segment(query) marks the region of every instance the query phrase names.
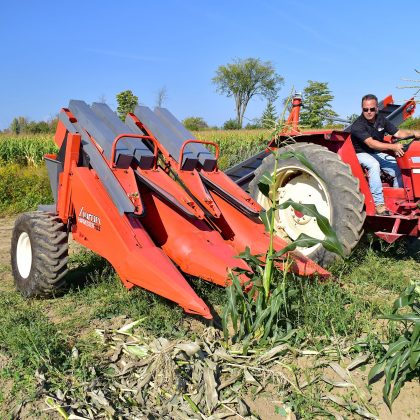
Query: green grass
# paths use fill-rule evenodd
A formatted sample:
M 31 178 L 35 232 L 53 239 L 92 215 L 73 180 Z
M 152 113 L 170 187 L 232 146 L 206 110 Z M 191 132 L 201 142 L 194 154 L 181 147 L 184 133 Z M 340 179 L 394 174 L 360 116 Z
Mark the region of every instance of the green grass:
M 0 380 L 13 381 L 13 390 L 7 395 L 0 395 L 6 407 L 13 405 L 13 399 L 36 398 L 34 371 L 44 365 L 51 390 L 77 386 L 92 375 L 90 367 L 95 366 L 98 376 L 104 368 L 103 348 L 95 333 L 95 328 L 118 328 L 129 320 L 146 317 L 142 324 L 145 334 L 173 338 L 185 336 L 194 338 L 198 331 L 189 327 L 191 318 L 186 315 L 175 305 L 144 290 L 137 288 L 130 291 L 124 288 L 113 270 L 106 261 L 89 251 L 82 250 L 71 256 L 71 286 L 68 292 L 59 298 L 46 300 L 24 300 L 16 292 L 8 290 L 0 294 L 0 353 L 7 355 L 9 362 L 0 372 Z M 410 277 L 413 264 L 418 262 L 412 259 L 405 250 L 397 255 L 368 243 L 361 246 L 352 260 L 338 264 L 333 268 L 340 281 L 331 282 L 297 279 L 289 282 L 288 287 L 297 290 L 296 300 L 293 304 L 293 325 L 298 331 L 291 344 L 320 350 L 328 343 L 342 338 L 354 343 L 362 337 L 367 342 L 373 333 L 387 334 L 375 318 L 381 311 L 389 308 L 395 294 L 404 289 Z M 190 282 L 199 295 L 217 309 L 224 301 L 224 290 L 206 282 L 195 279 Z M 315 385 L 305 397 L 295 395 L 290 397 L 298 413 L 313 413 L 319 390 Z M 395 281 L 385 281 L 377 275 L 378 268 L 385 263 L 388 270 L 395 264 Z M 71 350 L 75 345 L 79 351 L 79 358 L 76 363 L 71 357 Z
M 37 369 L 44 369 L 51 372 L 59 368 L 66 368 L 69 362 L 68 356 L 69 352 L 65 337 L 54 324 L 49 322 L 44 313 L 44 305 L 39 302 L 24 301 L 16 292 L 2 292 L 0 296 L 0 352 L 8 358 L 9 362 L 7 366 L 0 371 L 0 378 L 13 381 L 12 396 L 25 389 L 28 398 L 35 398 L 35 387 L 34 374 Z
M 16 164 L 9 164 L 5 166 L 0 166 L 0 217 L 36 209 L 39 204 L 49 204 L 53 202 L 47 171 L 45 167 L 33 167 L 19 166 Z
M 323 336 L 328 340 L 337 335 L 338 336 L 355 338 L 366 332 L 370 329 L 372 317 L 380 312 L 378 306 L 366 301 L 360 297 L 353 294 L 351 290 L 343 287 L 337 282 L 328 282 L 328 283 L 310 280 L 300 281 L 301 292 L 296 303 L 296 311 L 295 315 L 296 323 L 296 327 L 300 328 L 306 338 L 311 337 L 312 340 L 319 341 L 316 337 Z
M 392 299 L 392 295 L 396 295 L 402 292 L 411 280 L 417 279 L 420 259 L 420 254 L 415 248 L 412 238 L 402 239 L 391 245 L 387 244 L 376 237 L 372 234 L 368 234 L 359 245 L 347 261 L 336 263 L 332 268 L 334 273 L 354 286 L 353 294 L 359 295 L 364 299 L 370 297 L 373 299 L 385 300 Z

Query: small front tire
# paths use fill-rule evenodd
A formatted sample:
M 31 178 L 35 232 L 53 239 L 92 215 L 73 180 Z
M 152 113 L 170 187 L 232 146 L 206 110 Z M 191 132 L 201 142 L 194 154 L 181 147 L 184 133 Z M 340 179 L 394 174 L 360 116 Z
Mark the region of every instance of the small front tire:
M 65 288 L 66 280 L 68 256 L 68 236 L 66 227 L 57 216 L 42 212 L 30 212 L 21 214 L 16 220 L 12 235 L 11 254 L 12 271 L 16 288 L 25 298 L 38 297 L 49 297 L 59 293 Z

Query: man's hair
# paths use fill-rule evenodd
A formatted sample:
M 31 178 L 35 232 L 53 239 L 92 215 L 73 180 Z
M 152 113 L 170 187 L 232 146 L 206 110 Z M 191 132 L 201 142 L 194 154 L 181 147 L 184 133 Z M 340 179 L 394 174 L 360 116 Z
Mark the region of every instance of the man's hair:
M 368 95 L 363 96 L 361 104 L 363 105 L 363 102 L 366 100 L 375 100 L 378 105 L 378 99 L 375 95 L 371 94 L 366 94 Z

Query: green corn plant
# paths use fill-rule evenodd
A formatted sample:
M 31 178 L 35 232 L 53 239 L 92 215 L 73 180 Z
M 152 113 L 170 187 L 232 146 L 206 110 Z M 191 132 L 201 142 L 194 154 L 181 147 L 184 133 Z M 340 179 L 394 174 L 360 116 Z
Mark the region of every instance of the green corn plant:
M 293 156 L 309 169 L 316 173 L 309 161 L 302 152 L 289 152 L 281 154 L 277 151 L 272 151 L 275 155 L 275 166 L 272 174 L 264 174 L 259 184 L 260 191 L 269 199 L 270 205 L 269 209 L 261 212 L 260 217 L 270 237 L 269 246 L 265 256 L 261 255 L 251 255 L 249 248 L 239 255 L 252 268 L 252 274 L 245 270 L 238 270 L 231 274 L 232 283 L 227 289 L 227 301 L 223 312 L 222 319 L 225 341 L 229 339 L 228 324 L 230 318 L 234 332 L 234 340 L 243 341 L 243 352 L 247 352 L 249 346 L 254 342 L 262 345 L 268 342 L 275 343 L 287 339 L 293 332 L 292 323 L 290 315 L 293 304 L 293 298 L 296 292 L 292 287 L 288 287 L 288 268 L 291 263 L 287 253 L 294 250 L 298 247 L 308 247 L 321 243 L 327 249 L 344 256 L 342 248 L 326 217 L 319 214 L 314 205 L 296 203 L 290 200 L 278 205 L 276 182 L 277 169 L 279 160 Z M 303 234 L 277 253 L 274 248 L 274 238 L 276 234 L 275 223 L 275 212 L 280 209 L 289 207 L 315 218 L 320 229 L 325 235 L 325 239 L 316 239 Z M 238 274 L 246 275 L 249 279 L 242 287 L 239 279 Z M 284 270 L 279 272 L 277 262 L 281 262 Z M 276 134 L 281 131 L 284 123 L 276 128 Z M 284 122 L 284 110 L 282 120 Z
M 14 136 L 0 134 L 0 164 L 18 164 L 24 166 L 36 166 L 43 165 L 43 156 L 48 153 L 57 153 L 57 147 L 53 141 L 53 135 L 30 135 Z
M 398 323 L 401 327 L 401 334 L 397 340 L 390 343 L 385 354 L 381 358 L 372 368 L 369 373 L 368 379 L 371 383 L 377 375 L 384 371 L 383 398 L 390 410 L 394 401 L 400 393 L 401 388 L 407 380 L 420 375 L 420 281 L 416 281 L 411 283 L 401 295 L 394 301 L 392 315 L 382 316 L 379 319 L 387 319 L 390 321 Z

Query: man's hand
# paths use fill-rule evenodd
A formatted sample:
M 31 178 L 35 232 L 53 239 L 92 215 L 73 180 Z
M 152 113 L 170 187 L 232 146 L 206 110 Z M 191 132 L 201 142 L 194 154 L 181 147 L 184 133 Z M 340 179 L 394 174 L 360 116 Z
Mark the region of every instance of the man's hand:
M 398 157 L 402 157 L 404 154 L 403 145 L 400 143 L 395 143 L 393 144 L 392 145 L 392 149 L 396 156 Z

